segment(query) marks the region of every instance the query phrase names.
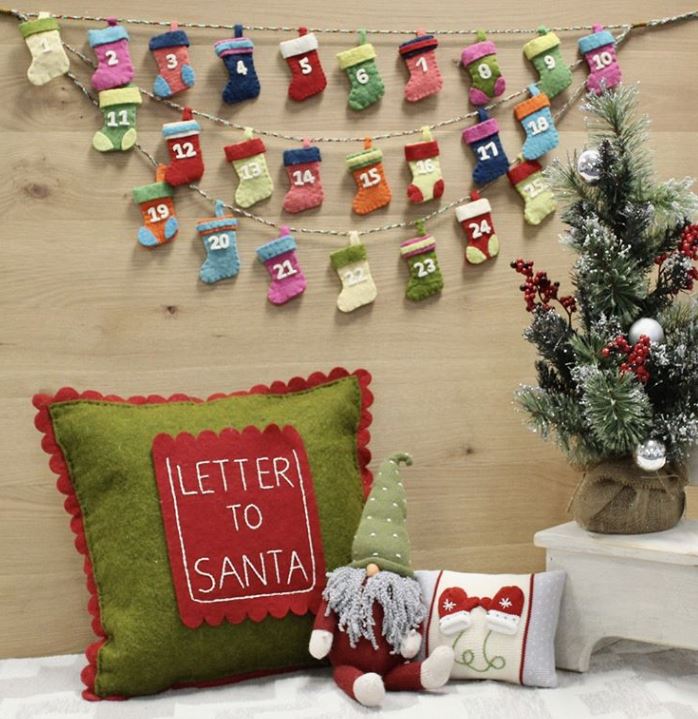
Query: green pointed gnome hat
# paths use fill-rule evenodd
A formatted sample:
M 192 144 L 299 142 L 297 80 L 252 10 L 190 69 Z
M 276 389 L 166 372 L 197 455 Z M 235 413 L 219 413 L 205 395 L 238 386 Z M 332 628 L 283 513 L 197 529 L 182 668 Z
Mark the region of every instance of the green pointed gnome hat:
M 396 453 L 384 460 L 381 466 L 363 510 L 360 522 L 353 541 L 351 567 L 363 568 L 373 562 L 383 570 L 391 571 L 403 576 L 413 576 L 410 560 L 410 545 L 406 527 L 406 495 L 400 478 L 399 465 L 402 461 L 408 466 L 413 463 L 410 455 L 403 453 Z

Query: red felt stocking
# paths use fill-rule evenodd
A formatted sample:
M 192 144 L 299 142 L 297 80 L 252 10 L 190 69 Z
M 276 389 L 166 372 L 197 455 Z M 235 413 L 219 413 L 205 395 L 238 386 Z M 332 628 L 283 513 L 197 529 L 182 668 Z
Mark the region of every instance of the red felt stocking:
M 192 111 L 190 107 L 185 107 L 182 114 L 182 120 L 178 122 L 165 123 L 162 130 L 163 136 L 166 140 L 171 163 L 167 166 L 165 179 L 170 185 L 175 186 L 192 183 L 200 179 L 204 173 L 204 168 L 199 139 L 200 127 L 199 123 L 192 119 Z
M 325 89 L 327 82 L 318 54 L 318 42 L 315 35 L 307 32 L 307 28 L 299 27 L 299 37 L 280 43 L 280 50 L 292 73 L 292 78 L 288 91 L 289 97 L 297 102 L 321 92 Z
M 471 264 L 479 264 L 498 255 L 499 251 L 499 242 L 494 227 L 491 214 L 491 206 L 488 200 L 480 197 L 478 191 L 474 190 L 471 193 L 471 202 L 460 206 L 456 208 L 456 216 L 466 234 L 467 242 L 465 257 L 467 262 Z

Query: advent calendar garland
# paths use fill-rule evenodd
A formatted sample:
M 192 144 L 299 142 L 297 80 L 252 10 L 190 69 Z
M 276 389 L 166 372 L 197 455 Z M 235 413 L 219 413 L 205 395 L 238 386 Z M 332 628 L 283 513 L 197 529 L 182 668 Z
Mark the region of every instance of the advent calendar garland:
M 427 202 L 443 194 L 438 145 L 430 132 L 477 115 L 480 122 L 462 133 L 478 159 L 473 178 L 482 188 L 504 172 L 525 200 L 525 219 L 535 225 L 554 210 L 554 198 L 537 162 L 531 162 L 558 144 L 555 122 L 580 95 L 583 86 L 553 115 L 548 97 L 539 87 L 554 96 L 570 84 L 572 71 L 585 61 L 589 65 L 588 90 L 597 93 L 617 86 L 621 78 L 616 49 L 636 27 L 652 28 L 698 16 L 698 11 L 642 23 L 611 26 L 623 30 L 617 38 L 598 24 L 577 43 L 583 58 L 568 66 L 561 61 L 560 42 L 554 30 L 588 30 L 582 27 L 538 29 L 539 37 L 527 43 L 523 52 L 539 71 L 540 81 L 529 87 L 530 98 L 518 104 L 514 112 L 527 134 L 522 155 L 511 168 L 498 135 L 498 123 L 482 109 L 412 130 L 382 133 L 364 138 L 364 150 L 348 154 L 347 163 L 358 186 L 353 209 L 363 215 L 389 203 L 392 195 L 382 164 L 382 151 L 371 142 L 422 133 L 422 141 L 405 147 L 405 155 L 414 179 L 406 194 L 411 202 Z M 301 138 L 272 131 L 247 128 L 211 114 L 184 107 L 166 98 L 186 90 L 195 80 L 188 54 L 189 39 L 181 27 L 231 28 L 221 24 L 175 23 L 126 19 L 125 24 L 169 25 L 169 31 L 152 38 L 149 46 L 159 70 L 152 93 L 141 88 L 140 92 L 184 113 L 181 122 L 166 123 L 163 130 L 171 160 L 165 182 L 170 185 L 186 184 L 213 203 L 211 195 L 192 183 L 201 177 L 204 168 L 198 138 L 200 127 L 194 116 L 245 131 L 245 140 L 224 148 L 239 177 L 235 208 L 216 201 L 216 216 L 225 208 L 273 228 L 279 226 L 244 209 L 271 195 L 274 188 L 265 158 L 266 146 L 257 135 L 303 142 L 303 147 L 284 151 L 284 162 L 290 182 L 283 210 L 294 213 L 320 205 L 325 196 L 319 178 L 320 150 L 310 142 L 356 142 L 354 137 Z M 113 18 L 62 15 L 53 16 L 42 13 L 41 20 L 51 25 L 42 34 L 54 33 L 52 44 L 42 48 L 56 77 L 65 66 L 60 56 L 64 47 L 88 64 L 93 64 L 83 53 L 60 41 L 57 18 L 108 22 L 106 27 L 90 31 L 90 43 L 99 62 L 92 83 L 100 92 L 99 104 L 105 115 L 105 126 L 95 137 L 95 148 L 102 150 L 126 150 L 134 146 L 154 164 L 158 162 L 136 142 L 135 110 L 140 101 L 139 88 L 129 86 L 133 76 L 126 30 Z M 260 94 L 260 86 L 253 60 L 254 42 L 242 34 L 246 29 L 291 32 L 291 28 L 235 25 L 233 37 L 215 42 L 215 50 L 229 73 L 223 95 L 225 102 L 240 102 Z M 437 35 L 474 35 L 472 30 L 418 31 L 398 48 L 410 74 L 404 90 L 406 100 L 414 103 L 440 90 L 444 81 L 436 61 Z M 358 31 L 358 45 L 338 54 L 339 65 L 346 73 L 350 83 L 349 106 L 359 111 L 378 101 L 386 91 L 378 69 L 376 49 L 367 40 L 367 34 L 411 34 L 401 30 Z M 327 82 L 319 59 L 316 33 L 351 31 L 301 27 L 296 38 L 280 43 L 280 53 L 291 69 L 290 97 L 298 102 L 323 91 Z M 525 94 L 524 89 L 500 98 L 506 88 L 496 55 L 496 46 L 479 30 L 475 43 L 465 48 L 461 59 L 471 78 L 470 102 L 493 108 Z M 300 274 L 288 299 L 305 290 L 305 280 L 295 258 L 295 241 L 290 232 L 342 236 L 349 232 L 327 229 L 282 227 L 280 239 L 294 244 L 287 259 L 293 275 Z M 488 208 L 489 228 L 484 240 L 469 234 L 469 263 L 496 256 L 499 248 Z M 155 247 L 175 235 L 163 229 L 170 218 L 176 223 L 170 195 L 162 194 L 170 203 L 158 203 L 169 212 L 167 218 L 149 215 L 145 229 L 156 238 Z M 421 285 L 439 291 L 443 283 L 434 255 L 429 266 L 435 277 L 425 284 L 412 271 L 408 295 L 421 300 Z M 24 37 L 30 37 L 37 13 L 2 11 L 21 19 Z M 425 222 L 457 207 L 468 199 L 464 196 L 422 217 Z M 407 220 L 361 231 L 366 234 L 414 226 Z M 533 29 L 489 30 L 489 33 L 534 34 Z M 68 70 L 67 77 L 95 102 L 83 84 Z M 274 286 L 286 278 L 277 274 L 272 276 L 271 294 L 280 297 Z M 428 236 L 422 228 L 422 237 L 402 243 L 409 245 Z M 459 221 L 468 213 L 459 208 Z

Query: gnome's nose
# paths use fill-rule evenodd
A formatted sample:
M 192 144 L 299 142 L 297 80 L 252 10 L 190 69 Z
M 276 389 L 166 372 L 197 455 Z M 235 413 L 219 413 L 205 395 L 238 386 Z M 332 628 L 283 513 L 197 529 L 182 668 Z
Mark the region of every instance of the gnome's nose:
M 373 563 L 369 563 L 366 567 L 366 575 L 369 577 L 375 576 L 380 570 L 380 568 L 377 564 Z

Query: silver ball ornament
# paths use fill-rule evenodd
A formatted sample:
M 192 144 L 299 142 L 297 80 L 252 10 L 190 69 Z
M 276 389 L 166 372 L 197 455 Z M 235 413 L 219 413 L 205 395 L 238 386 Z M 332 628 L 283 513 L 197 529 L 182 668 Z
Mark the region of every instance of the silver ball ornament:
M 656 471 L 662 468 L 666 463 L 666 448 L 662 441 L 650 439 L 637 446 L 634 452 L 634 458 L 637 465 L 642 469 L 648 471 Z
M 599 151 L 594 148 L 583 150 L 579 156 L 577 162 L 577 172 L 587 184 L 593 185 L 598 183 L 601 177 L 601 157 Z
M 641 335 L 647 336 L 652 342 L 660 344 L 664 342 L 665 338 L 663 329 L 659 322 L 651 318 L 641 318 L 634 322 L 631 326 L 628 333 L 628 337 L 631 344 L 637 344 Z

